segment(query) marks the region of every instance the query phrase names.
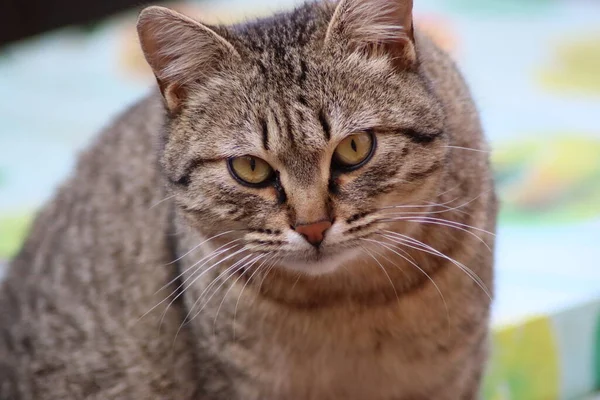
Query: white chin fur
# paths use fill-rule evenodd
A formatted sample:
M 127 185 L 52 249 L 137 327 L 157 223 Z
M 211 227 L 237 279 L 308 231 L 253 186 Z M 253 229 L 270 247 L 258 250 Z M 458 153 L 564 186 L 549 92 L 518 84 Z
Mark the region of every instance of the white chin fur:
M 315 261 L 311 261 L 295 260 L 291 259 L 285 260 L 281 263 L 285 268 L 288 268 L 294 271 L 301 272 L 313 276 L 318 276 L 333 272 L 339 269 L 351 260 L 356 260 L 356 258 L 360 256 L 359 251 L 355 249 L 345 249 L 341 252 L 334 255 L 325 255 L 322 259 Z

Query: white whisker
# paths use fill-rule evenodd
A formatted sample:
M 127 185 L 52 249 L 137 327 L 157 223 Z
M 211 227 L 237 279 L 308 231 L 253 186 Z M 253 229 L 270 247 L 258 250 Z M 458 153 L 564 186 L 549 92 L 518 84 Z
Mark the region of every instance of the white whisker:
M 252 257 L 252 254 L 248 254 L 241 259 L 237 261 L 233 264 L 217 275 L 201 293 L 197 299 L 194 303 L 190 308 L 187 315 L 184 319 L 184 325 L 192 321 L 204 308 L 208 304 L 212 298 L 216 293 L 231 276 L 237 271 L 248 258 Z M 189 317 L 198 304 L 204 297 L 217 283 L 222 277 L 225 277 L 220 285 L 214 290 L 212 294 L 204 304 L 199 311 L 190 318 Z
M 491 252 L 493 251 L 486 242 L 482 238 L 478 236 L 473 232 L 469 231 L 469 230 L 459 226 L 453 225 L 451 221 L 447 222 L 434 221 L 430 220 L 423 220 L 423 218 L 418 219 L 410 219 L 409 222 L 422 223 L 438 225 L 444 226 L 460 230 L 465 232 L 469 234 L 475 238 L 479 241 Z M 469 228 L 493 235 L 493 234 L 479 229 L 474 227 L 469 227 Z
M 210 266 L 199 274 L 198 276 L 194 277 L 192 281 L 189 283 L 188 287 L 191 286 L 206 273 L 212 270 L 225 261 L 231 258 L 244 251 L 248 251 L 247 247 L 243 247 L 242 249 L 238 250 L 222 259 L 217 262 L 217 263 Z M 185 288 L 174 298 L 173 298 L 167 307 L 167 310 L 173 303 L 179 297 L 185 292 Z M 195 274 L 200 270 L 202 266 L 196 269 L 181 285 L 182 286 Z M 160 324 L 161 326 L 166 313 L 166 309 L 162 316 Z M 189 315 L 190 311 L 189 310 L 188 314 L 184 320 L 185 321 Z
M 276 257 L 272 262 L 270 266 L 265 272 L 259 285 L 258 289 L 258 293 L 260 293 L 263 284 L 267 276 L 275 266 L 276 264 L 282 257 L 280 256 L 281 257 Z
M 442 196 L 459 188 L 460 186 L 460 184 L 457 184 L 451 188 L 446 190 L 445 191 L 440 193 L 436 195 L 436 198 L 438 198 Z
M 375 257 L 363 246 L 361 246 L 363 250 L 364 251 L 375 261 L 386 276 L 389 282 L 392 287 L 394 292 L 397 299 L 397 302 L 400 303 L 399 295 L 391 278 L 387 272 L 385 268 L 376 257 Z M 370 241 L 370 239 L 363 239 L 361 240 L 366 240 Z
M 394 209 L 401 208 L 419 208 L 428 207 L 431 205 L 426 203 L 425 204 L 419 205 L 400 205 L 388 206 L 380 208 L 380 210 Z M 433 204 L 436 206 L 444 206 L 453 202 L 459 199 L 461 197 L 457 197 L 453 199 L 439 204 Z
M 216 256 L 221 254 L 226 251 L 240 245 L 241 244 L 235 244 L 231 246 L 225 250 L 221 250 L 223 248 L 241 240 L 242 239 L 235 239 L 219 247 L 197 261 L 180 273 L 156 292 L 154 293 L 156 294 L 163 290 L 172 284 L 183 276 L 187 272 L 195 267 L 203 261 L 212 259 Z
M 176 197 L 175 193 L 174 195 L 171 195 L 157 202 L 149 207 L 149 211 L 150 210 L 163 203 L 175 197 Z
M 446 259 L 455 265 L 469 276 L 484 292 L 491 300 L 492 297 L 488 289 L 482 279 L 473 271 L 469 268 L 434 248 L 418 240 L 406 235 L 391 231 L 386 231 L 390 235 L 380 234 L 395 242 L 414 249 Z
M 240 279 L 245 275 L 249 268 L 250 268 L 258 261 L 267 255 L 259 254 L 251 260 L 246 263 L 236 270 L 234 274 L 240 270 L 245 269 L 234 281 L 224 295 L 217 309 L 213 323 L 213 335 L 215 334 L 216 326 L 218 317 L 220 310 L 228 295 L 231 290 Z
M 235 305 L 233 317 L 233 337 L 235 342 L 236 332 L 236 324 L 237 310 L 242 296 L 245 289 L 248 284 L 253 278 L 256 273 L 260 271 L 263 265 L 275 257 L 268 253 L 266 258 L 261 262 L 261 264 L 257 266 L 250 276 L 246 281 L 241 290 Z
M 208 304 L 214 295 L 222 286 L 227 280 L 230 277 L 235 273 L 235 269 L 239 264 L 247 259 L 247 258 L 253 256 L 250 254 L 245 256 L 240 260 L 235 263 L 231 266 L 227 268 L 223 272 L 219 273 L 217 277 L 213 279 L 210 283 L 201 293 L 198 298 L 190 308 L 188 312 L 179 327 L 175 335 L 173 342 L 174 347 L 177 338 L 182 328 L 193 320 L 203 309 L 206 304 Z M 227 274 L 233 270 L 233 273 L 229 277 L 225 279 L 221 285 L 217 288 L 206 302 L 200 311 L 190 318 L 192 312 L 198 303 L 204 296 L 205 293 L 212 288 L 221 277 Z M 245 246 L 244 248 L 220 261 L 216 264 L 210 267 L 207 271 L 213 269 L 217 265 L 226 260 L 224 259 L 230 258 L 240 251 L 244 251 L 248 249 Z M 195 278 L 194 281 L 197 279 L 199 278 Z M 194 283 L 193 281 L 190 285 Z
M 389 258 L 384 254 L 378 252 L 374 249 L 370 249 L 373 251 L 378 255 L 382 256 L 384 258 L 389 262 L 394 265 L 398 268 L 407 276 L 406 272 L 399 266 L 396 264 Z M 405 250 L 398 247 L 397 250 L 402 252 L 404 254 L 414 262 L 416 263 L 416 260 Z M 376 239 L 371 239 L 374 240 Z
M 432 277 L 415 262 L 413 262 L 406 257 L 396 251 L 396 250 L 400 250 L 394 246 L 395 250 L 390 248 L 391 244 L 390 245 L 382 243 L 382 242 L 371 239 L 361 239 L 363 240 L 372 242 L 377 244 L 385 248 L 399 256 L 412 265 L 416 268 L 428 278 L 431 282 L 440 296 L 444 305 L 446 312 L 448 320 L 449 325 L 449 310 L 445 299 L 439 287 L 435 282 Z
M 448 146 L 441 146 L 443 147 L 455 149 L 458 149 L 471 151 L 485 153 L 489 154 L 492 151 L 487 150 L 471 148 L 458 146 L 446 145 Z
M 207 239 L 196 245 L 189 250 L 184 254 L 176 259 L 162 266 L 167 266 L 175 263 L 179 261 L 192 252 L 201 246 L 209 241 L 221 236 L 234 232 L 236 231 L 234 230 L 228 230 L 230 231 L 223 232 L 215 235 Z M 237 240 L 235 241 L 239 240 L 241 239 L 235 239 Z
M 240 245 L 236 244 L 234 245 L 219 251 L 218 250 L 230 244 L 230 242 L 212 252 L 207 255 L 182 272 L 158 290 L 153 294 L 155 295 L 159 293 L 175 282 L 188 271 L 193 268 L 204 260 L 207 259 L 203 264 L 196 268 L 200 269 L 209 261 L 214 258 Z M 164 298 L 159 302 L 138 318 L 138 321 L 142 319 L 159 306 L 177 293 L 181 289 L 183 288 L 185 283 L 195 273 L 192 273 L 188 278 L 179 284 L 169 295 Z M 172 301 L 166 308 L 165 313 L 172 304 L 182 293 L 181 291 Z
M 454 221 L 434 218 L 428 217 L 393 217 L 395 218 L 386 219 L 386 221 L 403 221 L 426 224 L 431 224 L 448 227 L 463 231 L 471 235 L 479 241 L 491 252 L 493 251 L 486 242 L 480 237 L 473 232 L 472 233 L 469 229 L 471 229 L 485 233 L 495 236 L 496 235 L 485 230 L 468 225 L 459 223 Z M 463 226 L 467 227 L 468 229 L 463 228 Z

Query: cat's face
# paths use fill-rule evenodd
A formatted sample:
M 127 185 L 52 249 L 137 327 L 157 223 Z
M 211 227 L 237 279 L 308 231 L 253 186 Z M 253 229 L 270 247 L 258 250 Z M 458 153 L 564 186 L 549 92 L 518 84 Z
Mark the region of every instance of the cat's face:
M 222 66 L 218 73 L 188 85 L 184 99 L 173 113 L 165 137 L 163 164 L 177 203 L 192 225 L 211 235 L 235 229 L 239 244 L 252 252 L 281 256 L 283 265 L 310 273 L 322 273 L 336 268 L 345 260 L 356 256 L 367 239 L 389 227 L 385 217 L 390 205 L 422 205 L 435 197 L 433 190 L 443 168 L 445 147 L 443 111 L 423 79 L 414 69 L 400 71 L 390 57 L 340 52 L 323 45 L 324 33 L 316 26 L 303 45 L 289 31 L 292 27 L 270 27 L 266 24 L 253 26 L 250 33 L 224 32 L 240 56 L 236 62 Z M 178 100 L 183 96 L 178 91 L 173 99 Z

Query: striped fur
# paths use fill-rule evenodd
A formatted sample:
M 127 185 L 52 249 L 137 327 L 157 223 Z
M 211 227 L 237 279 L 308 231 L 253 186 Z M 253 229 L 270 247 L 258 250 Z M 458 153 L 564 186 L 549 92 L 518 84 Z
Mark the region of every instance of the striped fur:
M 344 0 L 338 5 L 327 2 L 306 4 L 290 12 L 233 26 L 207 26 L 161 7 L 144 10 L 138 24 L 142 47 L 162 89 L 123 113 L 80 158 L 75 172 L 38 216 L 20 253 L 12 262 L 0 292 L 0 399 L 165 399 L 260 400 L 305 399 L 441 400 L 476 399 L 487 352 L 488 315 L 493 291 L 493 258 L 496 203 L 482 129 L 468 89 L 450 58 L 412 27 L 411 0 Z M 356 132 L 371 132 L 376 146 L 368 163 L 350 172 L 332 165 L 333 151 L 343 139 Z M 247 187 L 231 176 L 226 159 L 249 154 L 267 161 L 275 171 L 267 187 Z M 293 228 L 297 224 L 326 219 L 333 221 L 320 247 L 311 246 Z

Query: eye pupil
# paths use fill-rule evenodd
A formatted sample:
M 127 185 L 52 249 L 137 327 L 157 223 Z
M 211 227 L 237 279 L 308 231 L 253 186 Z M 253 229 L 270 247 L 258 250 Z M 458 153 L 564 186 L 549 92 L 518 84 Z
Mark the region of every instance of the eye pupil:
M 273 169 L 267 162 L 257 157 L 246 155 L 248 156 L 235 157 L 228 159 L 227 163 L 230 174 L 242 184 L 253 186 L 260 185 L 268 185 L 273 175 Z
M 334 152 L 333 157 L 333 162 L 332 166 L 348 171 L 359 168 L 369 160 L 373 154 L 375 143 L 375 136 L 370 132 L 358 132 L 347 137 L 339 143 Z

